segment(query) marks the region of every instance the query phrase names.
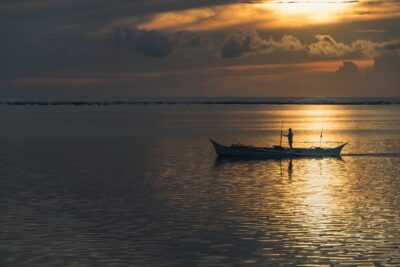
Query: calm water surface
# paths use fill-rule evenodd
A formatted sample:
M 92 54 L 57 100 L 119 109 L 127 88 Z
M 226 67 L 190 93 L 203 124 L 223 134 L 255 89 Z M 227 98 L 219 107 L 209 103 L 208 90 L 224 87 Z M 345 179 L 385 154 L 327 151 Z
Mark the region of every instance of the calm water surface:
M 288 266 L 380 266 L 400 266 L 400 106 L 349 106 L 199 105 L 97 106 L 72 107 L 0 106 L 0 266 Z M 227 144 L 239 142 L 246 144 L 268 146 L 279 143 L 279 135 L 282 119 L 286 128 L 294 128 L 296 146 L 309 146 L 308 142 L 319 142 L 320 130 L 324 128 L 323 146 L 339 141 L 349 142 L 342 159 L 246 160 L 217 160 L 208 137 Z

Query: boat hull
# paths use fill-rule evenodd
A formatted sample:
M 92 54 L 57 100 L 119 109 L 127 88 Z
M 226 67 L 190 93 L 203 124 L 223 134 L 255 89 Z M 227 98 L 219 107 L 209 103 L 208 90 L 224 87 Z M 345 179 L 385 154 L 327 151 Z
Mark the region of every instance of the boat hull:
M 214 141 L 210 139 L 210 140 L 214 147 L 215 151 L 218 156 L 223 157 L 262 158 L 271 158 L 275 159 L 284 158 L 309 157 L 340 157 L 342 149 L 348 143 L 346 143 L 334 148 L 292 148 L 294 149 L 279 147 L 269 148 L 263 147 L 241 146 L 225 146 L 221 145 Z

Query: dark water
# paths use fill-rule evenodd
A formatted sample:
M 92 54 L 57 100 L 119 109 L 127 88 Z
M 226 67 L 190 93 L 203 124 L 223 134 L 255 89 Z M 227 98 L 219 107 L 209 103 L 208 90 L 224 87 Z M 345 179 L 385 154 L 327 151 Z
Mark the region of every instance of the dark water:
M 0 266 L 277 266 L 308 266 L 323 265 L 346 266 L 400 266 L 400 106 L 324 106 L 178 105 L 150 106 L 73 107 L 0 106 Z M 329 142 L 348 141 L 343 159 L 247 160 L 245 161 L 217 160 L 207 138 L 213 138 L 223 143 L 237 142 L 264 146 L 278 143 L 282 119 L 286 128 L 294 128 L 296 146 L 310 146 L 309 142 L 319 142 L 320 130 L 324 127 L 322 145 L 334 145 Z

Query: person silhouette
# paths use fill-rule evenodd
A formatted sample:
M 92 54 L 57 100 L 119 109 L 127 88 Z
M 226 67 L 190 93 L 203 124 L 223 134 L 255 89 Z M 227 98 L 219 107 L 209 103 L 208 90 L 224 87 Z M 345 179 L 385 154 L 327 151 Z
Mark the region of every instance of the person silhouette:
M 291 128 L 289 128 L 288 133 L 289 134 L 283 136 L 289 137 L 288 138 L 288 142 L 291 149 L 294 147 L 292 147 L 293 143 L 293 132 Z

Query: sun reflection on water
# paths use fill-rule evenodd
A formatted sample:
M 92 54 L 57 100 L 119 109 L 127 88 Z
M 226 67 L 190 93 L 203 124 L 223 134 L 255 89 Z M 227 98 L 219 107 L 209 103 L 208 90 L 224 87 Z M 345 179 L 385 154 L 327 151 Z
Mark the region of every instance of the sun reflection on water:
M 265 118 L 264 121 L 264 129 L 273 129 L 277 131 L 280 131 L 283 121 L 283 129 L 284 133 L 290 128 L 292 128 L 295 136 L 294 139 L 295 147 L 304 146 L 309 143 L 316 145 L 324 145 L 329 146 L 328 143 L 333 142 L 343 142 L 347 140 L 342 139 L 342 137 L 337 135 L 338 132 L 349 127 L 348 117 L 354 115 L 353 111 L 344 109 L 337 106 L 314 105 L 316 106 L 308 106 L 299 108 L 295 108 L 283 110 L 267 110 L 263 113 L 268 117 L 272 115 L 274 116 L 273 123 Z M 323 139 L 320 138 L 322 131 Z
M 342 184 L 341 177 L 334 168 L 338 166 L 330 160 L 306 160 L 302 161 L 300 166 L 302 171 L 307 173 L 302 174 L 302 187 L 293 187 L 292 190 L 293 195 L 296 199 L 298 206 L 303 208 L 303 211 L 305 220 L 303 226 L 316 238 L 321 239 L 320 234 L 323 231 L 329 230 L 332 217 L 333 219 L 338 212 L 339 206 L 343 207 L 352 203 L 344 203 L 342 199 L 338 199 L 334 191 L 338 185 Z

